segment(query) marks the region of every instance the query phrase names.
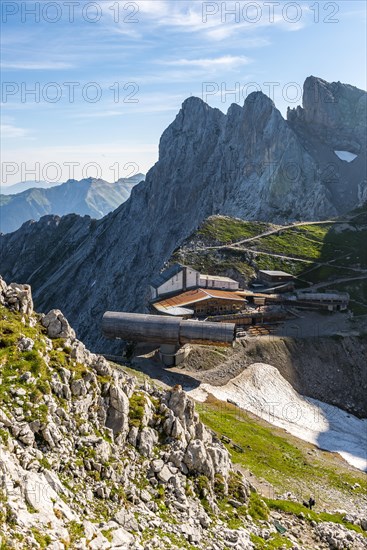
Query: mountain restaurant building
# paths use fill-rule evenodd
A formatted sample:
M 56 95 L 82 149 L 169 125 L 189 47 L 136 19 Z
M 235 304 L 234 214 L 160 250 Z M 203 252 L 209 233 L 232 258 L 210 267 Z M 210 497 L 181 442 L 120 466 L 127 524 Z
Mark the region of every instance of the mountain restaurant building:
M 174 296 L 152 303 L 152 307 L 154 311 L 161 314 L 174 315 L 183 314 L 185 309 L 187 315 L 190 310 L 191 316 L 204 317 L 212 315 L 231 314 L 240 312 L 245 306 L 247 302 L 245 298 L 232 291 L 228 291 L 213 289 L 207 289 L 197 288 L 199 289 L 190 290 Z

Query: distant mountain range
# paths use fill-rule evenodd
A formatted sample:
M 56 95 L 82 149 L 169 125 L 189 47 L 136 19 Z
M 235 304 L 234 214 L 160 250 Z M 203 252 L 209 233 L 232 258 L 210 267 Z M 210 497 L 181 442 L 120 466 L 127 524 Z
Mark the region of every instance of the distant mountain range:
M 102 220 L 96 221 L 73 215 L 62 217 L 48 216 L 35 223 L 24 224 L 17 232 L 0 236 L 0 262 L 2 273 L 6 280 L 20 280 L 33 285 L 36 306 L 44 311 L 57 307 L 66 313 L 82 338 L 97 351 L 111 348 L 111 344 L 102 338 L 100 324 L 102 315 L 106 310 L 145 311 L 150 278 L 159 272 L 177 247 L 210 215 L 219 214 L 250 220 L 268 221 L 281 224 L 298 220 L 324 220 L 344 214 L 367 200 L 366 153 L 366 92 L 341 82 L 329 83 L 317 77 L 308 77 L 304 83 L 303 106 L 289 111 L 285 120 L 269 98 L 261 92 L 250 93 L 243 106 L 232 104 L 226 115 L 194 96 L 187 99 L 173 122 L 164 132 L 160 141 L 158 162 L 148 172 L 146 180 L 133 188 L 129 199 Z M 343 151 L 346 161 L 339 157 Z
M 36 221 L 46 214 L 63 215 L 71 213 L 90 216 L 98 219 L 104 216 L 119 206 L 129 198 L 132 188 L 146 177 L 140 173 L 128 178 L 122 178 L 113 184 L 101 179 L 88 178 L 79 181 L 71 180 L 59 185 L 45 188 L 50 185 L 46 182 L 38 182 L 44 186 L 31 187 L 15 194 L 0 194 L 0 232 L 5 233 L 17 230 L 25 221 L 32 220 Z M 22 182 L 4 189 L 10 190 L 19 189 L 26 186 L 32 185 L 32 182 Z
M 0 184 L 0 194 L 12 195 L 23 192 L 29 189 L 34 188 L 38 188 L 45 189 L 61 185 L 61 183 L 57 182 L 51 182 L 45 181 L 28 180 L 20 182 L 10 185 L 6 185 Z

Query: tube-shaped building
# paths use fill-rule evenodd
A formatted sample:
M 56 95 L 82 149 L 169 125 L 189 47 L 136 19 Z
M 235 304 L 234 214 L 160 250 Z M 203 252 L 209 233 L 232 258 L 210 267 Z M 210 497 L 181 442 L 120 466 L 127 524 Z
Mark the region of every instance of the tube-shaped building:
M 196 344 L 232 346 L 235 340 L 236 328 L 235 323 L 208 322 L 169 317 L 164 315 L 154 315 L 119 312 L 106 312 L 103 317 L 102 322 L 102 331 L 104 336 L 112 339 L 117 338 L 129 341 L 168 344 L 179 346 L 189 343 Z

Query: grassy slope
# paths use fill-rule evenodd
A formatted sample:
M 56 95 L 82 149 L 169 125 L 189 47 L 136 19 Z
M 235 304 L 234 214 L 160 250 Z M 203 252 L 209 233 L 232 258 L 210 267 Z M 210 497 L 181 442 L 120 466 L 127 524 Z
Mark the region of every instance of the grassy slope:
M 367 503 L 367 492 L 365 486 L 366 477 L 364 473 L 347 464 L 339 455 L 317 449 L 311 444 L 294 437 L 284 430 L 268 423 L 255 415 L 239 409 L 232 404 L 220 401 L 210 395 L 205 403 L 196 402 L 195 407 L 202 421 L 220 437 L 224 435 L 231 439 L 231 443 L 224 443 L 230 453 L 233 463 L 243 471 L 248 479 L 255 485 L 270 509 L 277 509 L 295 515 L 306 511 L 301 502 L 313 494 L 317 501 L 316 511 L 310 514 L 310 520 L 342 523 L 354 530 L 354 527 L 343 522 L 343 515 L 320 511 L 327 510 L 343 509 L 346 502 L 352 503 L 356 510 L 361 507 L 361 502 Z M 138 375 L 141 381 L 148 379 L 151 384 L 151 379 L 146 375 L 125 366 L 116 366 L 133 375 Z M 274 498 L 289 491 L 298 497 L 298 503 Z M 232 445 L 238 444 L 245 452 L 239 452 Z M 263 548 L 258 540 L 259 548 Z M 284 537 L 280 539 L 284 543 Z
M 209 218 L 188 240 L 183 247 L 175 252 L 173 259 L 187 263 L 198 269 L 205 270 L 212 274 L 225 274 L 230 271 L 243 277 L 247 280 L 254 276 L 256 269 L 280 269 L 290 272 L 299 278 L 299 286 L 307 286 L 311 283 L 330 281 L 330 287 L 349 292 L 351 296 L 351 307 L 355 314 L 367 314 L 367 280 L 362 280 L 336 284 L 332 282 L 337 279 L 358 276 L 359 272 L 351 268 L 367 268 L 367 207 L 356 212 L 347 227 L 337 222 L 328 224 L 305 225 L 284 229 L 280 225 L 277 233 L 259 238 L 243 245 L 248 250 L 229 248 L 225 246 L 249 237 L 253 237 L 272 228 L 269 224 L 249 222 L 220 216 Z M 276 257 L 271 254 L 276 254 L 294 257 L 295 260 Z M 218 249 L 208 248 L 213 246 L 224 246 Z M 329 263 L 320 267 L 318 263 Z M 296 257 L 306 261 L 297 261 Z
M 45 338 L 47 330 L 38 323 L 33 327 L 22 322 L 27 316 L 0 306 L 0 373 L 1 377 L 0 392 L 0 407 L 11 412 L 14 405 L 14 397 L 12 392 L 21 389 L 24 393 L 18 405 L 23 409 L 24 419 L 28 422 L 35 420 L 45 421 L 48 409 L 43 400 L 44 394 L 51 394 L 50 382 L 52 377 L 53 369 L 57 372 L 64 367 L 71 369 L 74 380 L 79 378 L 88 371 L 86 366 L 70 360 L 69 353 L 64 340 L 53 339 L 53 349 L 46 351 L 46 343 Z M 34 348 L 29 351 L 18 351 L 17 343 L 21 335 L 30 338 L 34 341 Z M 30 373 L 34 378 L 34 383 L 29 383 L 21 376 L 26 373 Z M 47 352 L 50 358 L 50 368 L 43 358 Z M 64 399 L 55 397 L 59 402 L 61 407 L 65 405 Z
M 214 244 L 218 244 L 231 243 L 243 239 L 255 236 L 264 231 L 272 228 L 271 224 L 260 222 L 247 222 L 240 219 L 221 216 L 208 218 L 199 229 L 197 233 L 207 241 L 211 241 Z
M 231 439 L 231 443 L 226 445 L 232 457 L 233 462 L 248 470 L 260 480 L 266 481 L 261 491 L 272 503 L 276 496 L 289 491 L 297 496 L 300 503 L 313 494 L 317 501 L 316 511 L 322 509 L 341 508 L 343 500 L 358 499 L 364 496 L 365 474 L 344 463 L 337 455 L 316 449 L 310 444 L 302 441 L 256 417 L 230 404 L 221 402 L 212 397 L 205 403 L 196 405 L 201 419 L 220 436 L 224 435 Z M 233 448 L 233 443 L 243 448 L 244 452 L 240 452 Z

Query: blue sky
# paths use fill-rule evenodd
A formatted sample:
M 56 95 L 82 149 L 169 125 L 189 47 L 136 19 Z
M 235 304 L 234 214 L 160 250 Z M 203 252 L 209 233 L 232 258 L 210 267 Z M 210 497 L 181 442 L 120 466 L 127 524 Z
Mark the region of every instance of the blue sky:
M 156 161 L 160 135 L 174 118 L 185 98 L 193 94 L 226 112 L 232 102 L 243 104 L 246 95 L 255 89 L 260 89 L 271 96 L 282 113 L 301 102 L 301 91 L 304 80 L 310 74 L 332 81 L 342 81 L 366 89 L 366 9 L 364 1 L 315 2 L 219 2 L 147 0 L 137 2 L 104 0 L 98 2 L 80 1 L 34 2 L 2 0 L 2 54 L 1 58 L 2 94 L 2 182 L 8 184 L 27 179 L 67 179 L 70 174 L 77 178 L 99 175 L 110 181 L 137 171 L 146 172 Z M 233 95 L 224 93 L 235 89 Z M 33 89 L 35 94 L 25 93 Z

